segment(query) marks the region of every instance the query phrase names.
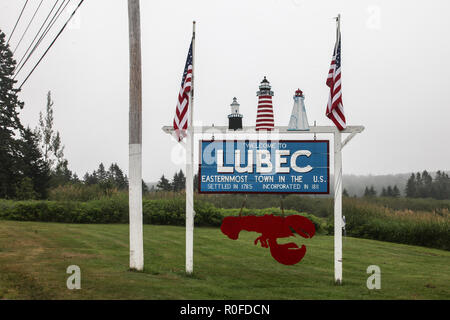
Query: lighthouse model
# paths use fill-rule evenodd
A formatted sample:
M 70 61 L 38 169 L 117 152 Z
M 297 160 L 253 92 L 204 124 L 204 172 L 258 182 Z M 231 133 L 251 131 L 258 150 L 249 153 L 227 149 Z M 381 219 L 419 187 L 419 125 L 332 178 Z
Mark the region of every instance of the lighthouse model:
M 274 120 L 272 102 L 273 91 L 271 91 L 271 87 L 269 82 L 265 76 L 259 87 L 260 90 L 257 92 L 258 100 L 258 105 L 256 123 L 256 131 L 263 130 L 269 130 L 269 131 L 274 129 Z
M 228 129 L 231 130 L 238 130 L 242 129 L 242 121 L 243 115 L 239 113 L 239 108 L 240 104 L 237 102 L 237 98 L 235 96 L 231 105 L 231 114 L 228 115 L 229 123 Z
M 294 103 L 290 120 L 288 128 L 289 131 L 308 131 L 310 130 L 307 117 L 304 101 L 304 96 L 302 91 L 299 89 L 295 91 L 294 99 Z

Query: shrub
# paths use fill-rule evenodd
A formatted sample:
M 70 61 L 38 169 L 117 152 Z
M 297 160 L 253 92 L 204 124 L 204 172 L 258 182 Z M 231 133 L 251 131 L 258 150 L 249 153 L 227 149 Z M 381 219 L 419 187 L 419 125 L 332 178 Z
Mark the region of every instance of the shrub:
M 362 202 L 356 199 L 349 199 L 344 202 L 343 210 L 343 214 L 346 218 L 346 227 L 347 235 L 357 237 L 385 241 L 438 248 L 446 250 L 450 250 L 450 216 L 446 210 L 439 213 L 433 212 L 425 212 L 406 210 L 395 210 L 369 202 Z M 332 235 L 334 220 L 329 216 L 328 223 L 328 232 Z
M 422 199 L 413 199 L 413 202 L 393 200 L 387 204 L 377 199 L 365 199 L 343 198 L 343 214 L 346 218 L 346 231 L 349 236 L 431 247 L 450 250 L 450 214 L 445 201 L 433 200 L 431 204 Z M 123 192 L 112 196 L 84 202 L 76 201 L 37 201 L 33 200 L 23 201 L 0 200 L 0 219 L 6 219 L 24 221 L 34 221 L 74 223 L 128 223 L 128 197 Z M 204 226 L 219 227 L 225 216 L 238 216 L 245 196 L 239 195 L 199 195 L 194 203 L 195 215 L 194 221 L 196 226 Z M 284 200 L 284 215 L 299 214 L 304 215 L 314 223 L 318 233 L 333 234 L 334 229 L 333 208 L 333 200 L 329 198 L 302 197 L 295 195 L 289 195 Z M 143 221 L 147 224 L 176 225 L 185 226 L 185 200 L 181 193 L 169 193 L 166 198 L 145 197 L 143 201 Z M 282 215 L 279 196 L 261 197 L 257 196 L 247 198 L 246 205 L 242 212 L 243 215 L 259 215 L 269 214 Z M 434 211 L 414 211 L 405 207 L 426 208 Z M 225 208 L 218 208 L 222 202 Z
M 69 223 L 128 223 L 128 200 L 114 198 L 95 200 L 85 202 L 69 201 L 18 201 L 0 200 L 0 218 L 13 220 L 26 221 L 58 222 Z M 185 201 L 178 198 L 173 199 L 149 200 L 143 200 L 143 223 L 148 224 L 173 225 L 185 226 Z M 220 226 L 225 216 L 238 216 L 240 209 L 219 209 L 212 204 L 204 201 L 195 201 L 194 206 L 195 215 L 194 220 L 195 225 L 216 227 Z M 266 209 L 244 209 L 242 214 L 260 216 L 266 214 L 282 215 L 280 208 L 268 208 Z M 323 230 L 322 223 L 319 218 L 304 213 L 315 225 L 317 233 Z M 298 214 L 295 210 L 285 210 L 285 215 Z

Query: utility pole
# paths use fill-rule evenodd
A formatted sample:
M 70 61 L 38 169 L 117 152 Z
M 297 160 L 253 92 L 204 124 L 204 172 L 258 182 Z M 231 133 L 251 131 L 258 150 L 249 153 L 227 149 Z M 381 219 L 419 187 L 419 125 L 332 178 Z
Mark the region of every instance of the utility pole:
M 141 45 L 140 41 L 141 37 L 140 28 L 140 4 L 139 0 L 128 0 L 129 38 L 130 71 L 129 104 L 129 221 L 130 243 L 130 269 L 142 271 L 144 267 L 143 244 L 142 192 L 142 86 L 141 63 Z

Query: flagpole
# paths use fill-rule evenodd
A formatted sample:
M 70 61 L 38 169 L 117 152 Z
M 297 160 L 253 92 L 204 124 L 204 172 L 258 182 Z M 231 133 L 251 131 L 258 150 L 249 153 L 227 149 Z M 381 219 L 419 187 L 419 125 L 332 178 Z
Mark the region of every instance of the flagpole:
M 194 149 L 194 125 L 193 121 L 194 99 L 194 90 L 195 68 L 195 21 L 193 21 L 192 50 L 192 66 L 191 89 L 189 95 L 189 118 L 186 145 L 186 242 L 186 274 L 193 274 L 193 244 L 194 222 L 194 204 L 193 175 Z
M 341 37 L 340 36 L 340 19 L 341 15 L 339 13 L 336 19 L 337 25 L 337 38 Z
M 342 152 L 342 140 L 340 131 L 336 130 L 334 134 L 334 208 L 334 256 L 335 278 L 335 284 L 342 284 L 342 271 L 343 267 L 342 254 Z M 340 13 L 337 18 L 337 41 L 339 41 L 340 33 Z

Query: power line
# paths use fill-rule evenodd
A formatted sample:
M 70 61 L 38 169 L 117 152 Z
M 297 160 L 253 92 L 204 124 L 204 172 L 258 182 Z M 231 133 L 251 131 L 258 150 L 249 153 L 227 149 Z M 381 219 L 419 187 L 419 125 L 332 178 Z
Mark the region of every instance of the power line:
M 69 18 L 56 36 L 52 42 L 44 53 L 36 64 L 22 83 L 19 88 L 19 90 L 20 90 L 40 63 L 54 44 L 66 27 L 68 23 L 73 17 L 84 1 L 85 0 L 81 0 L 78 5 L 73 12 Z
M 13 35 L 20 20 L 27 4 L 28 2 L 28 0 L 26 0 L 26 1 L 17 20 L 11 33 L 8 39 L 7 44 L 8 45 L 10 40 Z
M 37 42 L 32 50 L 32 52 L 34 52 L 47 35 L 49 32 L 53 27 L 53 26 L 59 18 L 62 13 L 66 8 L 70 1 L 71 0 L 67 0 L 69 2 L 64 3 L 66 0 L 64 0 L 63 1 L 60 6 L 57 10 L 54 15 L 45 29 L 43 33 Z M 62 10 L 61 8 L 62 6 Z
M 35 51 L 39 46 L 52 28 L 55 23 L 59 18 L 62 13 L 66 8 L 70 1 L 63 0 L 63 1 L 55 13 L 50 21 L 42 34 L 39 39 L 36 43 L 26 59 L 15 74 L 13 78 L 14 80 L 31 57 Z M 15 71 L 18 67 L 17 65 Z
M 25 57 L 32 46 L 34 42 L 40 33 L 42 29 L 46 23 L 51 14 L 59 1 L 60 0 L 57 0 L 51 9 L 49 13 L 38 31 L 27 49 L 21 59 L 17 65 L 17 66 L 21 66 L 20 65 Z
M 43 0 L 41 0 L 32 17 L 30 21 L 27 26 L 27 27 L 15 48 L 13 52 L 14 55 L 17 49 L 21 43 L 30 26 L 34 19 L 37 13 L 43 2 Z
M 63 1 L 57 10 L 47 26 L 40 38 L 38 42 L 40 44 L 41 41 L 45 38 L 48 33 L 52 28 L 55 23 L 59 18 L 63 11 L 64 11 L 71 0 L 63 0 Z
M 57 0 L 50 11 L 33 40 L 17 65 L 14 71 L 18 69 L 17 74 L 16 72 L 14 78 L 18 75 L 27 62 L 39 45 L 53 25 L 52 22 L 56 21 L 59 17 L 58 13 L 66 0 L 63 0 L 63 2 L 54 14 L 52 18 L 50 20 L 47 26 L 42 34 L 31 51 L 28 55 L 26 59 L 22 65 L 22 62 L 38 36 L 56 6 L 60 0 Z M 58 15 L 56 19 L 54 18 Z M 66 6 L 69 3 L 67 2 Z M 65 8 L 64 6 L 63 11 Z

